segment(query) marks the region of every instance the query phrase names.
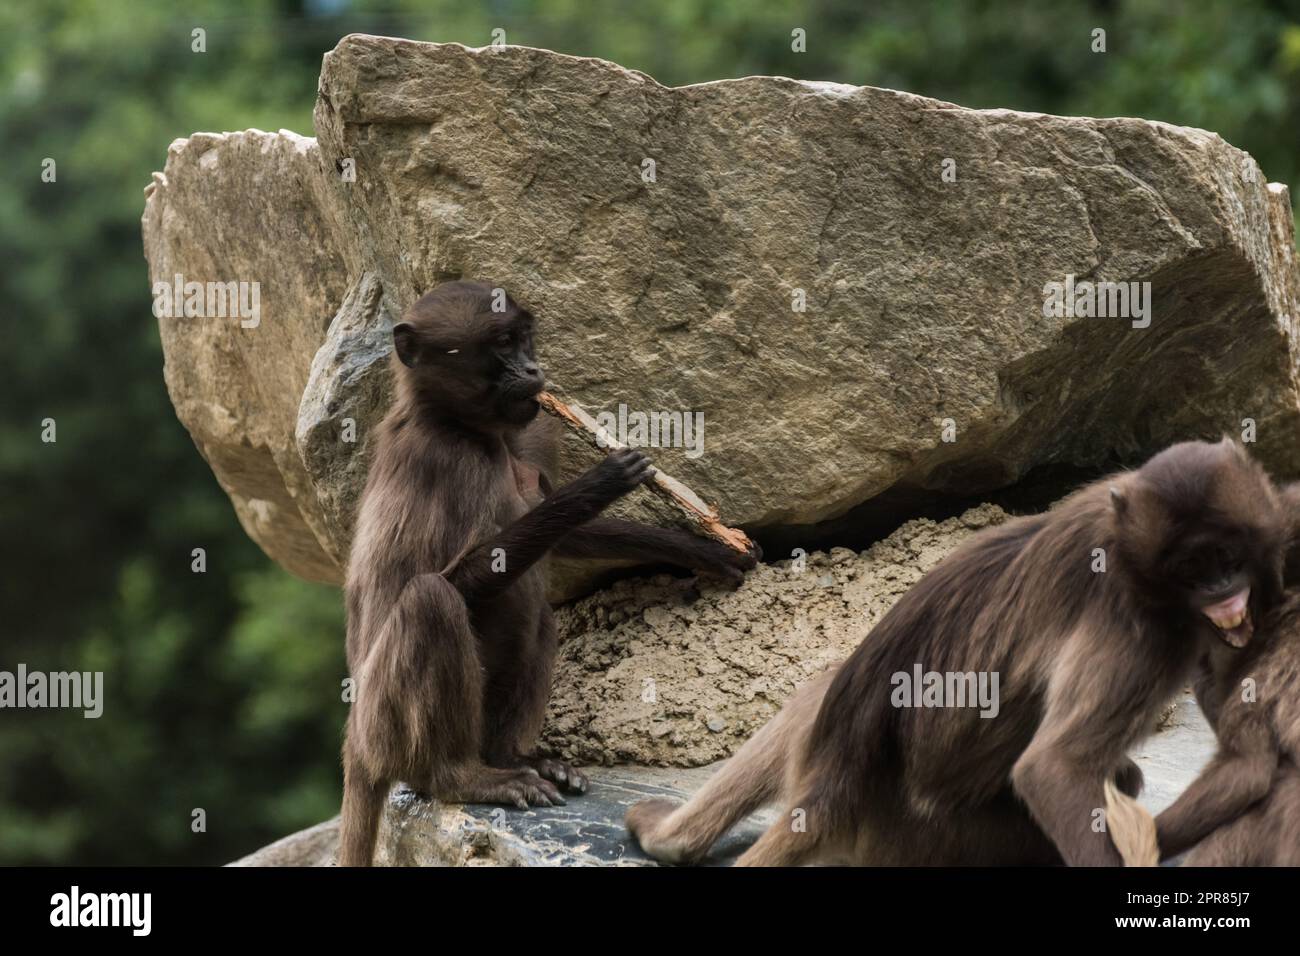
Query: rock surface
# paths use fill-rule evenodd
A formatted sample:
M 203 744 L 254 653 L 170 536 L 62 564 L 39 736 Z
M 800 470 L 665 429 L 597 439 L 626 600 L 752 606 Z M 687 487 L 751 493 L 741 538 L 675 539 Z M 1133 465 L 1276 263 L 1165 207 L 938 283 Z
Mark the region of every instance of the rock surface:
M 318 541 L 338 568 L 346 567 L 353 529 L 353 518 L 363 489 L 376 430 L 371 426 L 381 419 L 390 399 L 391 378 L 388 370 L 394 316 L 385 309 L 380 282 L 372 273 L 365 273 L 347 294 L 311 364 L 310 374 L 298 410 L 295 443 L 319 508 L 315 515 Z
M 257 281 L 260 289 L 260 322 L 252 329 L 231 318 L 159 318 L 166 383 L 178 415 L 231 500 L 244 529 L 278 564 L 309 580 L 339 581 L 340 566 L 321 543 L 327 531 L 323 508 L 295 442 L 299 407 L 315 356 L 349 286 L 348 269 L 340 253 L 341 242 L 328 212 L 315 141 L 284 131 L 274 135 L 253 130 L 243 133 L 199 134 L 171 143 L 165 171 L 149 186 L 143 222 L 151 282 L 172 283 L 178 273 L 186 281 Z
M 654 458 L 719 507 L 726 522 L 752 530 L 824 522 L 886 491 L 917 489 L 964 497 L 1011 484 L 1039 465 L 1097 466 L 1141 457 L 1178 438 L 1240 431 L 1243 417 L 1256 420 L 1260 456 L 1279 473 L 1300 474 L 1294 344 L 1297 286 L 1287 190 L 1266 184 L 1253 160 L 1211 133 L 1136 119 L 1064 118 L 999 110 L 977 111 L 901 92 L 758 76 L 673 89 L 610 63 L 513 46 L 495 50 L 351 35 L 325 57 L 316 111 L 317 141 L 286 133 L 197 134 L 173 144 L 145 203 L 144 239 L 151 280 L 260 281 L 263 319 L 249 330 L 226 318 L 160 319 L 167 384 L 178 414 L 233 501 L 246 530 L 285 568 L 311 579 L 339 581 L 370 430 L 384 407 L 383 324 L 436 282 L 462 276 L 498 281 L 540 318 L 542 359 L 553 379 L 591 411 L 702 411 L 706 424 L 703 456 L 662 448 Z M 1044 318 L 1044 285 L 1065 278 L 1151 283 L 1151 326 L 1137 329 L 1123 318 Z M 357 445 L 331 453 L 326 445 L 357 414 Z M 564 459 L 571 473 L 588 453 L 574 442 Z
M 632 767 L 600 768 L 591 772 L 592 788 L 586 796 L 572 798 L 566 807 L 518 811 L 489 807 L 441 806 L 417 799 L 408 791 L 396 791 L 388 806 L 380 835 L 376 862 L 383 865 L 654 865 L 627 836 L 622 821 L 628 805 L 649 796 L 666 796 L 681 799 L 698 789 L 718 765 L 685 770 Z M 1141 802 L 1154 814 L 1164 808 L 1193 780 L 1214 749 L 1213 735 L 1190 696 L 1183 696 L 1158 732 L 1132 755 L 1146 775 Z M 335 862 L 338 818 L 280 840 L 232 864 L 238 866 L 329 866 Z M 776 816 L 771 808 L 742 821 L 713 850 L 705 865 L 729 865 Z
M 593 776 L 588 794 L 571 798 L 567 806 L 520 811 L 505 807 L 441 805 L 421 798 L 409 790 L 395 789 L 387 806 L 377 842 L 376 866 L 654 866 L 629 837 L 622 820 L 630 804 L 651 797 L 683 799 L 700 786 L 717 766 L 683 770 L 642 767 L 603 768 Z M 280 840 L 229 865 L 238 866 L 334 866 L 338 842 L 338 817 Z M 744 820 L 716 846 L 705 865 L 728 865 L 756 839 L 775 814 L 770 809 Z

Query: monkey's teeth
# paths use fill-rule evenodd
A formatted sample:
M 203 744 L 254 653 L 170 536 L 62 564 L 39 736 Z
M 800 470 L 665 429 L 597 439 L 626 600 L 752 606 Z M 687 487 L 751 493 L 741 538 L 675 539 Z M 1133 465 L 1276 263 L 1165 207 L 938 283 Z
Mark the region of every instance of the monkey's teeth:
M 1240 626 L 1246 618 L 1248 611 L 1249 588 L 1245 588 L 1225 600 L 1203 608 L 1203 612 L 1218 629 L 1226 631 L 1232 630 Z
M 1224 640 L 1235 647 L 1243 647 L 1253 632 L 1253 627 L 1250 621 L 1248 601 L 1250 593 L 1250 588 L 1245 588 L 1225 600 L 1203 608 L 1202 611 L 1220 632 Z
M 1245 647 L 1253 634 L 1253 626 L 1249 614 L 1246 614 L 1242 622 L 1234 628 L 1220 632 L 1224 640 L 1232 646 L 1238 648 Z

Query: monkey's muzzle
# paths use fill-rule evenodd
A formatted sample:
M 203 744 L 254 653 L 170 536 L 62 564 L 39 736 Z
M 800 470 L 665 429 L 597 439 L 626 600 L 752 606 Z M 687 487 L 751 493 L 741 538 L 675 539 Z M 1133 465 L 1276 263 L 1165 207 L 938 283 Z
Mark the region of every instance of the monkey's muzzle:
M 1244 587 L 1226 599 L 1201 608 L 1202 612 L 1218 630 L 1222 638 L 1233 647 L 1244 647 L 1253 633 L 1253 626 L 1250 615 L 1249 607 L 1250 587 Z

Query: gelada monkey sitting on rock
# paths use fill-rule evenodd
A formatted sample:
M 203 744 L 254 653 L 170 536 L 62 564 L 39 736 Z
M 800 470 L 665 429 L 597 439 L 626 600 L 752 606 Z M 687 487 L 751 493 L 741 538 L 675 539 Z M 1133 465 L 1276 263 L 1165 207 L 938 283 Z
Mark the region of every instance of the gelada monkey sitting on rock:
M 534 317 L 487 283 L 458 281 L 439 286 L 416 302 L 394 328 L 396 397 L 381 429 L 359 512 L 346 581 L 348 665 L 358 687 L 346 727 L 339 863 L 371 864 L 379 819 L 390 785 L 399 780 L 445 801 L 501 803 L 523 808 L 564 803 L 560 788 L 582 793 L 588 784 L 579 770 L 533 754 L 549 695 L 556 640 L 541 561 L 549 554 L 672 563 L 737 581 L 756 560 L 710 539 L 598 516 L 602 510 L 646 480 L 653 472 L 645 455 L 633 450 L 617 450 L 574 481 L 552 492 L 549 478 L 555 458 L 555 437 L 549 422 L 535 421 L 544 379 L 533 352 Z
M 662 861 L 697 861 L 730 825 L 764 804 L 779 800 L 783 814 L 739 860 L 742 865 L 789 865 L 815 862 L 916 865 L 1023 864 L 1119 865 L 1122 857 L 1105 829 L 1094 826 L 1108 780 L 1130 797 L 1140 789 L 1141 773 L 1125 753 L 1153 728 L 1162 706 L 1187 683 L 1198 660 L 1214 645 L 1245 646 L 1256 622 L 1279 600 L 1285 531 L 1277 490 L 1240 446 L 1225 442 L 1175 444 L 1142 466 L 1081 489 L 1046 514 L 1019 518 L 980 533 L 939 564 L 893 606 L 844 664 L 803 687 L 687 804 L 648 800 L 629 809 L 627 826 L 646 852 Z M 1000 675 L 1000 710 L 985 718 L 975 706 L 897 707 L 891 701 L 895 675 L 909 674 L 918 662 L 929 672 Z

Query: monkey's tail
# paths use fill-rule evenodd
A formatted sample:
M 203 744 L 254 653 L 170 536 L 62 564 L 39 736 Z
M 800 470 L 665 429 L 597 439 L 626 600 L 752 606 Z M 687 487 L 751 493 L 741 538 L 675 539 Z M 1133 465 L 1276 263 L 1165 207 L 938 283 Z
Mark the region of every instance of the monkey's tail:
M 669 863 L 691 863 L 703 858 L 714 843 L 740 819 L 776 799 L 783 789 L 792 762 L 796 761 L 832 676 L 830 672 L 800 688 L 781 711 L 740 748 L 684 805 L 661 799 L 644 800 L 629 808 L 625 824 L 646 854 Z
M 341 813 L 338 865 L 364 867 L 372 865 L 380 820 L 390 786 L 389 782 L 372 780 L 359 760 L 350 755 L 345 744 L 344 755 L 344 788 Z
M 1156 866 L 1159 862 L 1159 852 L 1155 822 L 1149 813 L 1136 800 L 1119 790 L 1111 779 L 1107 779 L 1104 784 L 1107 831 L 1126 866 Z

